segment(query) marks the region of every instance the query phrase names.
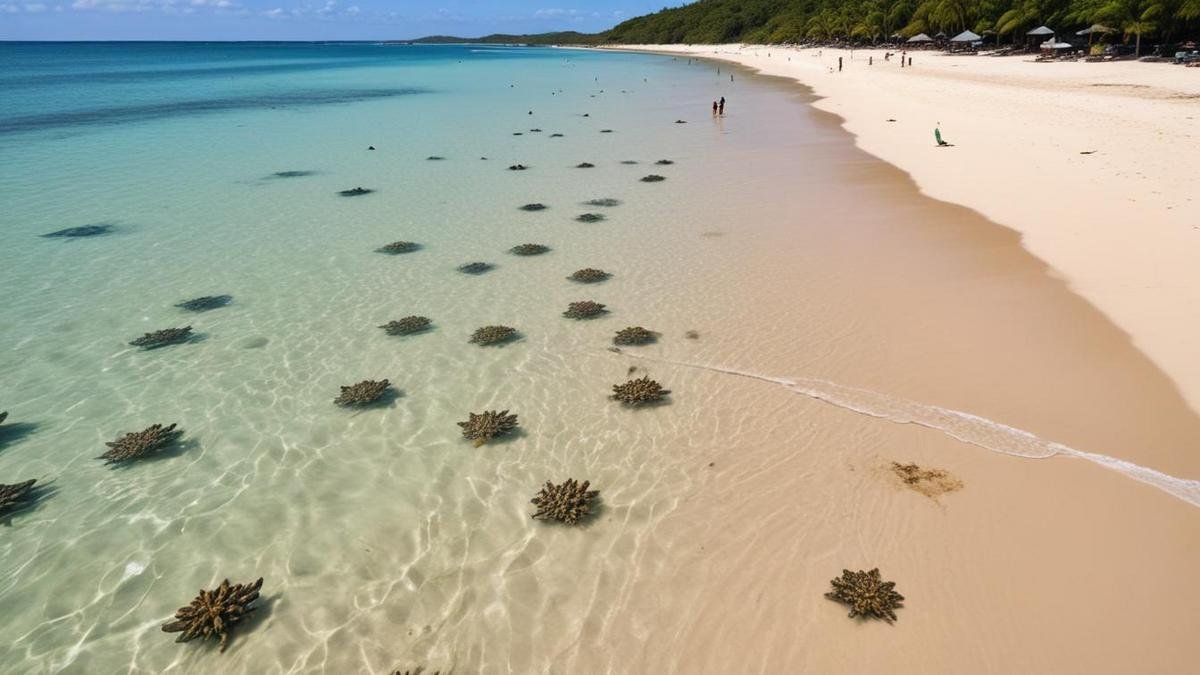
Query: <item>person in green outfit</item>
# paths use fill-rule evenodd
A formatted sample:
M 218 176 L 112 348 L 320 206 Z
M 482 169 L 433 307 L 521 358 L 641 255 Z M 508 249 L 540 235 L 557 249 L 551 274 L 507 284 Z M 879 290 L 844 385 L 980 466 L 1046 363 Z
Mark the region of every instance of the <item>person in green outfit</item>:
M 940 121 L 937 126 L 935 126 L 934 134 L 936 142 L 939 147 L 948 147 L 952 145 L 943 140 L 940 130 Z

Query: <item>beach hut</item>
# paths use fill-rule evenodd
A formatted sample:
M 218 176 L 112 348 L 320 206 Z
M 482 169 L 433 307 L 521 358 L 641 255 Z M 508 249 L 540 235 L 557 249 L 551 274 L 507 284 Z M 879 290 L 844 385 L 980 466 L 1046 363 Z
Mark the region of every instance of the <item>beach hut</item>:
M 983 37 L 969 30 L 966 30 L 950 39 L 951 47 L 952 50 L 962 48 L 969 48 L 980 43 Z
M 907 43 L 928 43 L 934 41 L 926 33 L 920 33 L 916 35 L 911 37 L 907 41 Z
M 1051 36 L 1055 35 L 1055 31 L 1043 25 L 1031 30 L 1026 33 L 1026 35 L 1033 36 Z
M 1094 25 L 1076 32 L 1077 37 L 1087 35 L 1089 47 L 1092 43 L 1095 35 L 1099 34 L 1101 35 L 1116 32 L 1112 29 L 1100 24 L 1092 24 Z

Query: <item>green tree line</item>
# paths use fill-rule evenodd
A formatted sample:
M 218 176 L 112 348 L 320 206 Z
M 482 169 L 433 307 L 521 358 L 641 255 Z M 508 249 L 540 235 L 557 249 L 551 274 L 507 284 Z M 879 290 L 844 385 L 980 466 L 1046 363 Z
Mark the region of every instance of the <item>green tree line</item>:
M 895 35 L 907 37 L 920 33 L 953 35 L 968 29 L 1002 43 L 1022 43 L 1028 30 L 1045 24 L 1064 36 L 1096 23 L 1115 29 L 1117 38 L 1140 45 L 1143 38 L 1169 44 L 1200 36 L 1200 0 L 703 0 L 625 21 L 600 36 L 606 43 L 789 43 L 846 39 L 875 44 Z

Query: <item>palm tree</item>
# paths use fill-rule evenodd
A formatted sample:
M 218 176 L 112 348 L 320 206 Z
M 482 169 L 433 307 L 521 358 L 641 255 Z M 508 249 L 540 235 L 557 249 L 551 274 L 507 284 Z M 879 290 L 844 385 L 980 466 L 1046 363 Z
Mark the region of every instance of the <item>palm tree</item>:
M 1152 33 L 1157 29 L 1157 20 L 1164 12 L 1164 6 L 1161 0 L 1112 0 L 1096 10 L 1095 20 L 1115 22 L 1119 26 L 1127 39 L 1129 35 L 1135 35 L 1135 56 L 1140 56 L 1140 43 L 1143 34 Z

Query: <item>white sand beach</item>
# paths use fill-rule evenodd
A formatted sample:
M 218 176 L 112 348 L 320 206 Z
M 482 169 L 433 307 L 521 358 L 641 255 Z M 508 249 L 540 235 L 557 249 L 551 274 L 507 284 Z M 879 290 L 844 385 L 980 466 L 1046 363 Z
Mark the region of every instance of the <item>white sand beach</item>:
M 1200 342 L 1200 276 L 1195 273 L 1200 247 L 1200 177 L 1195 164 L 1200 141 L 1200 69 L 1138 62 L 1093 63 L 1075 62 L 1036 63 L 1032 57 L 953 56 L 931 51 L 910 52 L 914 67 L 902 69 L 897 56 L 885 62 L 883 50 L 803 49 L 746 45 L 631 45 L 626 48 L 718 58 L 802 82 L 822 98 L 815 106 L 840 116 L 860 147 L 910 174 L 924 194 L 973 209 L 991 220 L 1020 232 L 1023 244 L 1131 336 L 1135 344 L 1174 380 L 1192 407 L 1200 411 L 1200 361 L 1194 357 L 1194 345 Z M 938 124 L 952 148 L 937 148 L 932 132 Z

